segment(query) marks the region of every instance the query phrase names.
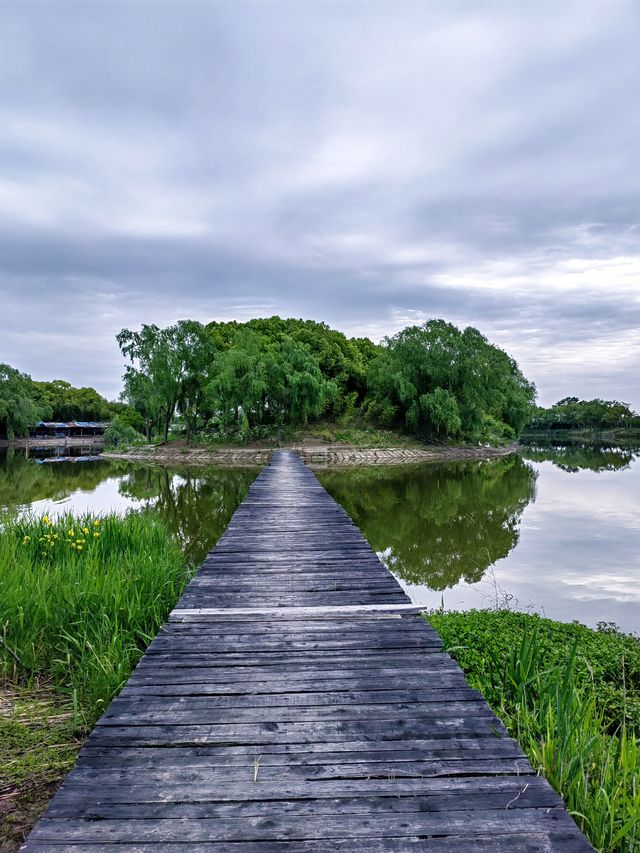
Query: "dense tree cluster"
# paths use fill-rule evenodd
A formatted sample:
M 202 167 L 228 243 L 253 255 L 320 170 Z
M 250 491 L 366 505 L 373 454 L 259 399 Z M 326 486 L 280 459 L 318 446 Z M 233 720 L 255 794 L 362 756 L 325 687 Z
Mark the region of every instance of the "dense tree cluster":
M 0 439 L 27 436 L 29 428 L 41 420 L 68 421 L 106 421 L 118 415 L 137 427 L 141 426 L 141 417 L 135 412 L 131 412 L 125 403 L 110 403 L 91 387 L 76 388 L 64 380 L 37 381 L 6 364 L 0 364 Z
M 469 439 L 498 439 L 515 437 L 530 417 L 536 393 L 534 385 L 525 379 L 514 360 L 503 351 L 492 345 L 474 328 L 468 327 L 462 331 L 443 320 L 432 320 L 421 326 L 412 326 L 385 340 L 380 352 L 371 364 L 368 376 L 368 412 L 382 424 L 404 428 L 421 437 L 461 437 Z
M 587 400 L 581 400 L 576 397 L 566 397 L 549 408 L 537 408 L 527 426 L 527 430 L 576 429 L 601 430 L 631 427 L 640 428 L 640 415 L 633 411 L 627 403 L 599 399 Z
M 94 389 L 90 387 L 75 388 L 70 383 L 63 380 L 32 381 L 33 396 L 36 403 L 48 411 L 52 420 L 61 421 L 79 420 L 84 421 L 107 421 L 113 416 L 113 406 Z
M 411 327 L 377 345 L 365 338 L 350 338 L 322 323 L 275 317 L 245 322 L 213 322 L 206 326 L 194 321 L 181 321 L 165 329 L 145 324 L 140 331 L 123 330 L 117 337 L 122 353 L 131 360 L 124 374 L 125 398 L 145 420 L 149 434 L 156 427 L 166 440 L 176 414 L 184 421 L 187 437 L 205 428 L 229 437 L 244 438 L 322 418 L 346 422 L 361 418 L 425 438 L 448 439 L 498 440 L 515 436 L 530 417 L 536 388 L 524 378 L 515 361 L 472 328 L 461 330 L 439 319 Z
M 29 426 L 33 425 L 44 416 L 50 416 L 50 410 L 35 402 L 33 392 L 33 384 L 30 377 L 26 374 L 22 373 L 6 364 L 0 364 L 0 438 L 6 438 L 10 440 L 17 436 L 25 435 L 28 431 Z
M 407 328 L 377 345 L 366 338 L 350 338 L 320 322 L 272 317 L 245 322 L 213 322 L 207 325 L 185 319 L 165 328 L 144 324 L 139 331 L 123 329 L 116 338 L 126 362 L 122 403 L 109 403 L 92 388 L 75 388 L 61 379 L 40 383 L 6 365 L 0 365 L 0 437 L 22 436 L 39 420 L 110 420 L 114 444 L 138 432 L 168 440 L 171 425 L 178 423 L 188 439 L 201 430 L 233 441 L 270 435 L 320 419 L 346 424 L 358 421 L 402 431 L 429 440 L 500 440 L 517 435 L 531 416 L 536 388 L 525 379 L 514 360 L 471 327 L 461 330 L 440 319 Z

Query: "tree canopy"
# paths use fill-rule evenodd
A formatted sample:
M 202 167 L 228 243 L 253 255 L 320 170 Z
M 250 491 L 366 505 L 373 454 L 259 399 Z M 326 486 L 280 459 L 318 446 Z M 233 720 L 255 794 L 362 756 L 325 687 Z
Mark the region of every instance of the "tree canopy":
M 378 345 L 366 338 L 351 338 L 321 322 L 273 316 L 244 322 L 212 322 L 207 325 L 183 319 L 165 328 L 146 323 L 137 330 L 124 329 L 115 337 L 126 362 L 120 403 L 109 403 L 91 387 L 76 388 L 61 379 L 38 383 L 6 365 L 0 375 L 0 431 L 7 436 L 24 434 L 40 418 L 63 420 L 118 420 L 114 428 L 122 436 L 128 427 L 167 439 L 173 423 L 189 438 L 200 431 L 229 440 L 256 438 L 320 419 L 346 425 L 357 422 L 403 431 L 427 440 L 471 440 L 498 441 L 516 436 L 531 416 L 536 388 L 525 379 L 514 360 L 471 327 L 460 329 L 440 319 L 407 328 Z
M 471 327 L 462 330 L 442 320 L 431 320 L 420 326 L 412 326 L 385 340 L 382 349 L 370 366 L 367 378 L 368 386 L 367 411 L 375 419 L 388 426 L 403 428 L 421 437 L 481 439 L 502 439 L 516 436 L 530 417 L 536 393 L 535 386 L 524 377 L 514 360 Z
M 205 327 L 193 321 L 181 321 L 165 329 L 144 324 L 140 331 L 123 330 L 117 337 L 122 353 L 132 361 L 124 373 L 125 398 L 145 419 L 148 427 L 160 427 L 165 441 L 174 415 L 182 417 L 188 435 L 202 428 L 233 438 L 245 438 L 287 426 L 305 425 L 311 419 L 324 418 L 346 423 L 359 418 L 431 439 L 504 440 L 517 435 L 531 415 L 536 390 L 520 371 L 515 361 L 471 327 L 461 330 L 440 319 L 406 329 L 378 345 L 366 338 L 350 338 L 321 322 L 275 317 L 247 321 L 211 322 Z
M 0 437 L 11 440 L 16 436 L 26 435 L 28 428 L 42 418 L 51 416 L 51 410 L 34 400 L 32 379 L 26 374 L 22 373 L 6 364 L 0 363 Z
M 75 388 L 68 382 L 59 379 L 51 381 L 32 381 L 32 395 L 36 403 L 43 407 L 51 412 L 50 416 L 53 420 L 62 421 L 82 420 L 87 421 L 99 421 L 108 420 L 112 415 L 112 405 L 94 389 L 90 387 Z
M 0 438 L 10 439 L 26 436 L 30 428 L 35 426 L 40 420 L 69 421 L 108 421 L 117 415 L 130 426 L 140 429 L 143 425 L 140 416 L 123 403 L 109 402 L 92 387 L 76 388 L 66 381 L 59 379 L 48 381 L 35 381 L 29 376 L 6 364 L 0 364 Z

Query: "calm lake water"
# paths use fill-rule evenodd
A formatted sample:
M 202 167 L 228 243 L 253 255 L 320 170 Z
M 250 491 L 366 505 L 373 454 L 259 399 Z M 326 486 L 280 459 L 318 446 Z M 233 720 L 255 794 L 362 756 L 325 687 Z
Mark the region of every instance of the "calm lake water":
M 576 620 L 595 626 L 599 621 L 614 622 L 626 631 L 640 631 L 640 446 L 620 447 L 577 443 L 525 446 L 520 454 L 493 461 L 319 472 L 322 483 L 345 508 L 379 555 L 417 604 L 452 609 L 505 605 L 566 621 Z M 159 513 L 181 541 L 190 559 L 198 564 L 222 532 L 258 470 L 232 469 L 164 469 L 106 460 L 41 462 L 17 453 L 0 455 L 0 507 L 48 513 L 145 509 Z

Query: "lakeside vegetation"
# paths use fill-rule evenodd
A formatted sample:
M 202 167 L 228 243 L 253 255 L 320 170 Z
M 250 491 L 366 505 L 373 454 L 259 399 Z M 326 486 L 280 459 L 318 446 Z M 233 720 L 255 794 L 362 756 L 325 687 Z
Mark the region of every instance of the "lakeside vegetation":
M 155 636 L 190 576 L 179 543 L 169 535 L 164 524 L 152 513 L 132 513 L 123 517 L 63 516 L 53 521 L 47 516 L 27 518 L 3 518 L 0 539 L 0 678 L 16 684 L 28 684 L 37 679 L 70 696 L 80 720 L 90 727 L 123 684 L 151 639 Z
M 120 401 L 109 402 L 91 387 L 75 388 L 63 380 L 39 382 L 5 364 L 0 364 L 0 439 L 24 436 L 40 419 L 109 421 L 104 440 L 110 449 L 178 438 L 197 445 L 220 444 L 279 443 L 306 429 L 356 434 L 379 431 L 425 443 L 504 443 L 518 438 L 523 432 L 544 434 L 558 430 L 601 432 L 613 435 L 640 434 L 640 417 L 628 404 L 613 400 L 565 398 L 549 408 L 535 407 L 536 387 L 525 378 L 515 360 L 471 326 L 462 330 L 439 318 L 406 328 L 376 344 L 367 338 L 351 338 L 321 322 L 275 317 L 238 321 L 202 323 L 185 319 L 165 328 L 144 324 L 137 332 L 125 328 L 115 337 L 126 362 Z
M 590 400 L 581 400 L 576 397 L 567 397 L 548 408 L 537 407 L 526 426 L 527 432 L 541 432 L 553 430 L 567 430 L 596 432 L 625 430 L 640 431 L 640 415 L 631 409 L 629 404 L 613 400 L 594 399 Z
M 154 426 L 166 441 L 175 416 L 182 420 L 187 441 L 197 432 L 242 442 L 326 419 L 344 424 L 363 423 L 412 435 L 424 440 L 502 441 L 515 437 L 530 418 L 536 388 L 524 378 L 515 361 L 470 326 L 462 331 L 440 319 L 407 328 L 377 345 L 365 338 L 350 338 L 322 323 L 274 317 L 243 322 L 211 323 L 206 327 L 194 321 L 181 321 L 165 329 L 143 324 L 141 331 L 122 330 L 117 339 L 123 355 L 130 360 L 124 375 L 124 399 L 144 417 L 148 436 Z
M 633 853 L 640 844 L 640 643 L 637 638 L 616 632 L 615 626 L 603 624 L 598 632 L 577 624 L 563 624 L 531 615 L 505 611 L 433 612 L 427 617 L 442 638 L 445 646 L 460 664 L 472 686 L 480 690 L 527 755 L 534 769 L 546 778 L 562 796 L 575 820 L 598 851 Z
M 189 565 L 176 539 L 170 536 L 164 523 L 150 512 L 123 516 L 76 516 L 19 518 L 5 515 L 0 520 L 0 775 L 0 844 L 16 850 L 72 763 L 84 738 L 124 683 L 151 640 L 155 636 L 191 575 Z

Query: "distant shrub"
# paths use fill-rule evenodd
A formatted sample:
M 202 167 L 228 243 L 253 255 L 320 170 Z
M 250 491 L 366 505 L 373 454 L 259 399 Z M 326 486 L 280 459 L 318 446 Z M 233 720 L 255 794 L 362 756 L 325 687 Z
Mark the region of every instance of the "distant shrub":
M 118 416 L 111 421 L 104 434 L 105 447 L 108 449 L 116 449 L 128 446 L 134 445 L 140 442 L 141 434 L 132 426 L 124 421 Z

